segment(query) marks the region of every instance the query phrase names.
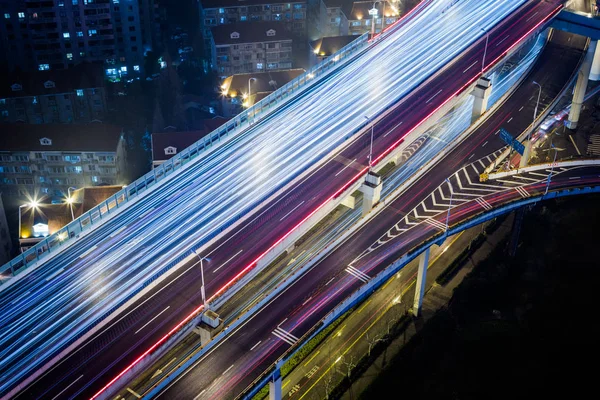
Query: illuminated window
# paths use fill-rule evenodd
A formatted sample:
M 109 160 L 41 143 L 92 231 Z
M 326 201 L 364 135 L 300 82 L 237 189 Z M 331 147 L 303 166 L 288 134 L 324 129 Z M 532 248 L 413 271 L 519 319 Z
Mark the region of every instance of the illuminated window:
M 81 89 L 77 89 L 76 92 L 77 96 L 82 97 L 84 96 L 84 91 Z
M 20 19 L 24 19 L 25 17 L 25 16 L 24 12 L 20 12 L 19 11 L 18 16 Z
M 70 38 L 70 33 L 68 32 L 64 32 L 63 34 L 63 38 Z
M 133 70 L 139 72 L 140 70 L 140 66 L 138 65 L 134 65 L 133 68 Z
M 40 71 L 49 70 L 50 68 L 49 64 L 40 64 L 38 68 L 39 68 Z
M 5 13 L 4 16 L 5 19 L 10 19 L 10 14 L 9 13 Z

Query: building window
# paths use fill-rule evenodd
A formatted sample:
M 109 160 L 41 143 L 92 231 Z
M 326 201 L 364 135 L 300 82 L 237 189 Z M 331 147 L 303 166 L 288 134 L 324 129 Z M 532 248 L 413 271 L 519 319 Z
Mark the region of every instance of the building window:
M 233 39 L 238 39 L 240 38 L 240 34 L 237 32 L 233 32 L 230 34 L 230 38 Z
M 29 160 L 29 156 L 25 155 L 16 155 L 15 157 L 14 155 L 15 161 L 20 162 L 28 162 Z
M 73 60 L 73 54 L 71 53 L 67 53 L 66 56 L 68 60 Z
M 38 67 L 38 68 L 40 71 L 49 70 L 50 68 L 49 64 L 40 64 Z
M 138 65 L 134 65 L 133 68 L 134 71 L 139 72 L 140 70 L 140 66 Z
M 110 69 L 106 69 L 106 74 L 110 76 L 118 74 L 117 73 L 117 72 L 115 68 L 108 68 Z
M 49 80 L 44 83 L 44 88 L 48 89 L 55 88 L 55 82 Z
M 91 36 L 95 36 L 97 34 L 97 30 L 95 29 L 89 29 L 88 31 L 88 35 Z
M 171 146 L 168 147 L 164 149 L 166 155 L 172 155 L 176 154 L 177 150 L 175 147 Z
M 263 68 L 263 63 L 257 63 L 256 66 L 257 69 L 262 70 Z
M 40 140 L 40 144 L 43 145 L 50 145 L 52 144 L 52 140 L 48 138 L 41 138 Z
M 219 13 L 221 14 L 225 13 L 225 12 L 224 8 L 219 8 Z
M 63 38 L 70 38 L 70 33 L 68 32 L 63 32 Z
M 272 29 L 271 29 L 267 31 L 266 34 L 268 36 L 274 36 L 276 35 L 276 31 Z
M 84 36 L 82 31 L 78 31 L 77 34 L 78 37 L 83 37 Z
M 5 19 L 10 19 L 10 14 L 9 13 L 5 13 L 4 16 Z
M 247 17 L 246 15 L 242 15 L 241 17 L 240 15 L 240 21 L 247 21 Z
M 19 19 L 24 19 L 25 17 L 25 16 L 24 12 L 19 12 L 18 15 Z
M 78 89 L 77 88 L 76 93 L 78 97 L 83 97 L 84 95 L 84 91 L 82 89 Z
M 120 69 L 121 73 L 127 73 L 127 68 L 126 66 L 122 66 Z

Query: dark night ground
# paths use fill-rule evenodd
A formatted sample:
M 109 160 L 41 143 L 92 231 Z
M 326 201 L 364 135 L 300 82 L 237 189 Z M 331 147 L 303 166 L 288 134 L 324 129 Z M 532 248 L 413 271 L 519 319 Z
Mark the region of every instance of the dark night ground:
M 543 203 L 526 214 L 515 259 L 508 259 L 504 246 L 500 246 L 470 274 L 455 292 L 450 306 L 429 321 L 392 363 L 391 369 L 381 375 L 363 395 L 363 399 L 511 399 L 598 398 L 600 331 L 600 291 L 598 287 L 600 271 L 600 196 L 579 197 Z M 495 317 L 493 310 L 500 311 L 499 318 Z

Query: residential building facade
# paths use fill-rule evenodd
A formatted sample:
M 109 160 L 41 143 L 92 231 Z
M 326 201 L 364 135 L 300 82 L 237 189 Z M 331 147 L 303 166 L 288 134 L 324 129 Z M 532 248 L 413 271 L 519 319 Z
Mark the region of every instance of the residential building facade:
M 69 187 L 79 188 L 85 186 L 124 184 L 120 180 L 120 174 L 124 167 L 126 156 L 126 148 L 121 127 L 102 124 L 56 124 L 44 125 L 8 124 L 2 127 L 3 133 L 0 137 L 0 191 L 12 200 L 45 198 L 51 201 L 60 201 L 65 197 Z
M 218 75 L 222 78 L 235 74 L 271 71 L 292 68 L 292 46 L 293 42 L 291 34 L 285 29 L 283 23 L 263 22 L 258 22 L 253 24 L 239 23 L 235 24 L 218 26 L 211 29 L 211 51 L 214 65 Z
M 64 69 L 82 62 L 102 62 L 105 66 L 105 73 L 110 77 L 114 78 L 142 73 L 144 52 L 154 45 L 148 41 L 154 40 L 159 15 L 156 0 L 127 1 L 123 0 L 12 0 L 0 2 L 0 58 L 12 70 L 18 67 L 24 70 L 45 70 Z
M 348 22 L 348 35 L 360 35 L 368 32 L 372 32 L 372 23 L 375 23 L 375 33 L 379 33 L 388 26 L 396 22 L 399 18 L 398 6 L 388 1 L 380 1 L 375 4 L 378 11 L 377 18 L 374 19 L 369 13 L 369 10 L 373 9 L 374 3 L 371 1 L 355 1 L 353 4 L 349 15 L 346 15 Z
M 102 121 L 107 111 L 107 105 L 102 65 L 86 63 L 82 63 L 68 70 L 35 71 L 26 73 L 13 73 L 0 79 L 0 122 L 11 123 L 41 124 L 46 123 L 88 123 L 94 121 Z

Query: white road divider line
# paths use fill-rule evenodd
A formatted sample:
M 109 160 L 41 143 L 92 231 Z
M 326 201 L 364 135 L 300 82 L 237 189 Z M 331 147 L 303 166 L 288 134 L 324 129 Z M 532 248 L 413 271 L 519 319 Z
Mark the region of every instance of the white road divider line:
M 241 253 L 243 252 L 243 249 L 239 251 L 234 255 L 220 265 L 219 267 L 214 270 L 213 269 L 213 273 L 215 273 L 226 264 L 230 261 L 236 257 Z
M 167 306 L 165 309 L 158 314 L 145 324 L 133 334 L 136 334 L 142 330 L 148 325 L 152 322 L 162 314 L 170 308 L 170 306 Z

